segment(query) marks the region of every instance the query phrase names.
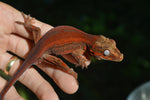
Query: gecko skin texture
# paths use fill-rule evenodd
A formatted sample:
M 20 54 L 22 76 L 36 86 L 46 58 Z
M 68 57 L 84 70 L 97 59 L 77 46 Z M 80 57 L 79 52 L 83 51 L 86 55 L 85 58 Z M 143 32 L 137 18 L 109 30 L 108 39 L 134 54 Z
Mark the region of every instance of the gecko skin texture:
M 0 94 L 0 100 L 3 100 L 5 95 L 10 88 L 26 70 L 33 65 L 40 65 L 41 63 L 45 63 L 51 65 L 47 67 L 49 67 L 53 66 L 53 67 L 61 70 L 62 71 L 71 75 L 76 79 L 77 79 L 77 74 L 73 69 L 68 67 L 58 56 L 62 56 L 63 57 L 68 61 L 76 65 L 76 66 L 80 66 L 83 68 L 87 68 L 87 67 L 90 63 L 90 56 L 92 56 L 99 60 L 103 59 L 106 60 L 114 61 L 119 62 L 123 60 L 123 54 L 118 50 L 116 46 L 116 42 L 112 39 L 106 38 L 105 36 L 101 35 L 94 35 L 88 34 L 78 29 L 71 26 L 58 26 L 49 30 L 42 38 L 41 36 L 41 32 L 40 28 L 33 25 L 32 26 L 32 22 L 33 18 L 22 13 L 23 19 L 24 17 L 24 22 L 17 21 L 14 23 L 21 25 L 23 25 L 25 28 L 29 33 L 29 34 L 33 34 L 33 38 L 35 43 L 35 45 L 31 50 L 23 63 L 18 69 L 12 77 L 7 83 L 3 89 Z

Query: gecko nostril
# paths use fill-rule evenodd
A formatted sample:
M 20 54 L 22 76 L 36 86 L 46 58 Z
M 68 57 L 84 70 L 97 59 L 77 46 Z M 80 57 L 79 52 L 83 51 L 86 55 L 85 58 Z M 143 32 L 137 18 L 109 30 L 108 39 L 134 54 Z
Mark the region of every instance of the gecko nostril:
M 124 58 L 122 53 L 118 55 L 120 56 L 116 58 L 115 57 L 114 61 L 119 62 L 121 62 L 123 59 Z
M 122 61 L 124 57 L 123 58 L 123 54 L 121 54 L 120 59 L 120 61 Z

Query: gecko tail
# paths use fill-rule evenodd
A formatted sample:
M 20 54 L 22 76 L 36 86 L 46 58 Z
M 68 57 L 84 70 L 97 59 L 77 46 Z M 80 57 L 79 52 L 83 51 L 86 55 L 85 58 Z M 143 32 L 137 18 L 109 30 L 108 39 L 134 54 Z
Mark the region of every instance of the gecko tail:
M 3 90 L 2 93 L 0 95 L 0 100 L 3 100 L 4 96 Z
M 32 63 L 28 64 L 26 62 L 28 61 L 25 60 L 24 62 L 19 68 L 13 76 L 14 77 L 10 77 L 12 78 L 7 82 L 5 86 L 2 90 L 0 94 L 0 100 L 3 100 L 5 95 L 7 92 L 11 87 L 18 79 L 26 70 L 27 69 L 31 66 L 32 66 Z

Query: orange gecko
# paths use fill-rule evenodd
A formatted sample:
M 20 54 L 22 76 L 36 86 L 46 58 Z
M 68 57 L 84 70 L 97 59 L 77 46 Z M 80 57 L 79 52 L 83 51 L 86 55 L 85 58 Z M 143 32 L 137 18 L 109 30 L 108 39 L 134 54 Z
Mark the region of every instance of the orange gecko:
M 33 34 L 35 45 L 29 53 L 27 57 L 23 63 L 12 77 L 7 83 L 0 94 L 0 100 L 4 100 L 3 99 L 6 93 L 10 88 L 18 79 L 29 67 L 33 65 L 37 65 L 42 62 L 50 63 L 54 65 L 57 68 L 71 75 L 77 79 L 77 73 L 73 71 L 73 69 L 68 67 L 58 56 L 59 55 L 65 58 L 69 61 L 73 63 L 78 66 L 81 66 L 82 68 L 87 67 L 90 63 L 90 57 L 88 56 L 93 56 L 99 60 L 103 59 L 105 60 L 116 61 L 118 62 L 123 60 L 123 54 L 117 49 L 115 41 L 112 39 L 107 38 L 102 35 L 94 35 L 88 34 L 78 29 L 71 26 L 60 26 L 53 28 L 50 30 L 41 38 L 41 32 L 40 28 L 33 25 L 32 26 L 32 21 L 33 19 L 28 16 L 27 17 L 22 13 L 24 20 L 24 22 L 16 21 L 17 24 L 24 25 L 24 26 L 29 32 Z M 69 55 L 70 55 L 71 59 L 68 59 L 64 56 Z M 71 61 L 74 60 L 74 62 Z

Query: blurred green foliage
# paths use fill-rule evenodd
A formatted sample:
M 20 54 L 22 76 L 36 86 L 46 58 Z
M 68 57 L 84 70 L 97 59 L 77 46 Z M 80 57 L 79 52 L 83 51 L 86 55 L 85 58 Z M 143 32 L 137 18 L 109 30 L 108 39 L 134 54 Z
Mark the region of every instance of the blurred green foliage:
M 146 0 L 140 1 L 142 0 L 102 0 L 104 1 L 98 0 L 1 0 L 6 3 L 7 3 L 21 11 L 27 14 L 31 14 L 34 17 L 40 20 L 53 26 L 64 25 L 71 25 L 76 27 L 88 33 L 97 35 L 102 34 L 108 37 L 115 39 L 118 47 L 123 54 L 124 52 L 124 60 L 119 63 L 107 61 L 98 61 L 94 59 L 92 63 L 88 69 L 81 70 L 81 68 L 74 69 L 79 73 L 79 81 L 80 87 L 76 94 L 70 95 L 66 94 L 60 90 L 50 78 L 40 71 L 45 78 L 53 85 L 61 100 L 95 100 L 125 100 L 127 96 L 134 88 L 143 83 L 150 80 L 150 53 L 149 55 L 150 47 L 150 16 L 149 12 L 150 8 L 150 1 Z M 29 100 L 33 100 L 33 93 L 27 92 L 22 92 L 22 90 L 29 91 L 29 90 L 21 85 L 16 85 L 19 89 L 18 91 L 25 97 Z

